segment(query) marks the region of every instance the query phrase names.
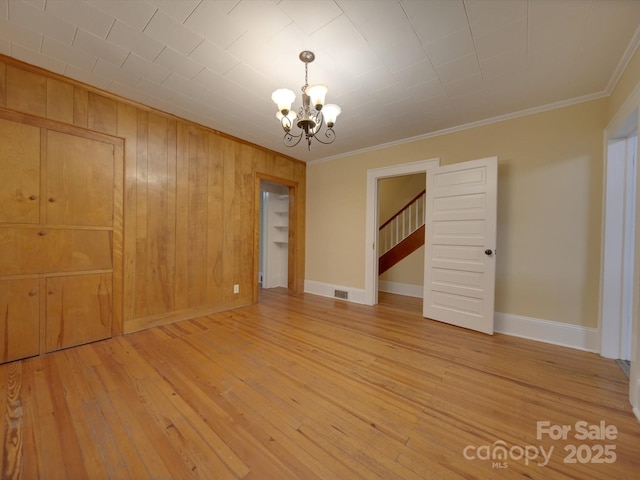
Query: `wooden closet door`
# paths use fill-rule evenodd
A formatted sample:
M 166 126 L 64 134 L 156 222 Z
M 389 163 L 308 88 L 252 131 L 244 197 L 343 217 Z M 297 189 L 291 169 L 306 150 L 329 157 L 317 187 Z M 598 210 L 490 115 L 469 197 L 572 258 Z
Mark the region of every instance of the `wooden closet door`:
M 46 222 L 51 225 L 102 226 L 109 227 L 113 226 L 114 182 L 114 148 L 112 144 L 70 134 L 49 130 L 47 134 L 47 173 Z
M 35 224 L 39 223 L 40 177 L 40 129 L 33 126 L 16 123 L 8 120 L 0 119 L 0 222 L 11 223 L 22 223 Z
M 3 317 L 0 323 L 0 363 L 36 355 L 39 353 L 39 283 L 37 278 L 0 280 L 0 311 Z
M 112 301 L 112 273 L 88 274 L 69 276 L 51 277 L 46 280 L 46 314 L 45 337 L 45 351 L 49 352 L 65 348 L 111 337 L 112 331 L 113 306 Z

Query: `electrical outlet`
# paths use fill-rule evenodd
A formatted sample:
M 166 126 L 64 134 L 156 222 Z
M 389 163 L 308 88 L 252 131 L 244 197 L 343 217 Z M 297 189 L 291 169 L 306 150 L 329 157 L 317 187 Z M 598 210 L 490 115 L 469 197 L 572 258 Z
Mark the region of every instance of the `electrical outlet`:
M 235 284 L 233 288 L 233 290 L 234 294 L 238 294 L 240 290 L 239 285 L 240 284 Z

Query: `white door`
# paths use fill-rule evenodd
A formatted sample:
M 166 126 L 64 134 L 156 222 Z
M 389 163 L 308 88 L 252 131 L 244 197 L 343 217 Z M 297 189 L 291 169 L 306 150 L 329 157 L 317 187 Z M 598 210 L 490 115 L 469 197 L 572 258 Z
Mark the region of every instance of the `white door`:
M 439 167 L 427 173 L 426 199 L 424 292 L 423 315 L 428 318 L 490 334 L 494 327 L 494 306 L 497 194 L 497 156 L 483 159 Z

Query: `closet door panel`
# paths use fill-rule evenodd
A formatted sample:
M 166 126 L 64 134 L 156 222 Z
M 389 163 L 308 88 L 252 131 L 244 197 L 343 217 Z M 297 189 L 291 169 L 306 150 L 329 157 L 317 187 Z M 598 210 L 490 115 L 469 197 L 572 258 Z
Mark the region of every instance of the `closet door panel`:
M 39 354 L 39 286 L 37 278 L 25 279 L 0 280 L 0 310 L 3 318 L 0 324 L 0 363 L 33 356 Z
M 65 348 L 111 337 L 112 333 L 112 276 L 109 272 L 105 274 L 92 274 L 58 277 L 51 277 L 46 280 L 46 307 L 45 348 L 46 352 L 50 352 Z
M 37 228 L 26 228 L 0 227 L 0 275 L 4 276 L 8 275 L 34 274 L 43 272 L 46 268 L 47 261 L 46 236 L 46 230 Z
M 55 272 L 73 272 L 87 270 L 107 270 L 112 269 L 112 231 L 102 230 L 60 229 L 45 229 L 46 253 L 46 262 L 44 273 Z
M 0 119 L 0 222 L 9 223 L 20 223 L 35 224 L 39 223 L 40 175 L 40 129 L 33 126 L 16 123 L 8 120 Z
M 113 226 L 114 180 L 114 148 L 111 144 L 66 133 L 49 130 L 47 134 L 47 171 L 46 220 L 49 225 L 108 226 Z

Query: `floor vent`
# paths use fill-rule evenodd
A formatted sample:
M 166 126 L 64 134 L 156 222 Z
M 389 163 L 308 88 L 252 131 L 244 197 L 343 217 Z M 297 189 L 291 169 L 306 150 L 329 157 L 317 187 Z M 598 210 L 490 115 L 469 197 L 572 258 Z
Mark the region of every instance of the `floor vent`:
M 343 299 L 348 300 L 348 291 L 339 290 L 335 289 L 337 290 L 334 290 L 334 294 L 335 298 Z

